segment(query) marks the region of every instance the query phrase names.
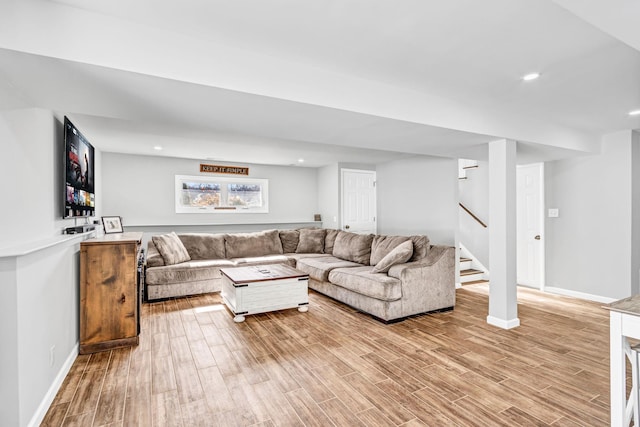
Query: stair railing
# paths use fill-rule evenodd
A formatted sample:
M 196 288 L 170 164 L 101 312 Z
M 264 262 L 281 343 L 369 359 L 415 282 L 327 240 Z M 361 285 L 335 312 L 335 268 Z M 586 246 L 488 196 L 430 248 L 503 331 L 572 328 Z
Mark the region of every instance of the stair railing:
M 485 228 L 489 227 L 472 212 L 465 206 L 461 203 L 459 203 L 459 206 L 466 212 L 482 226 Z

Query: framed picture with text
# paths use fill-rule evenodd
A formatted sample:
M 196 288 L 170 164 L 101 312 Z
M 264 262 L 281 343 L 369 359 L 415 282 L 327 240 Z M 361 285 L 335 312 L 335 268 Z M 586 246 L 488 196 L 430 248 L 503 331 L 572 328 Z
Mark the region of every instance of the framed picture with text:
M 105 235 L 106 234 L 117 233 L 123 233 L 123 228 L 121 218 L 120 216 L 101 216 Z

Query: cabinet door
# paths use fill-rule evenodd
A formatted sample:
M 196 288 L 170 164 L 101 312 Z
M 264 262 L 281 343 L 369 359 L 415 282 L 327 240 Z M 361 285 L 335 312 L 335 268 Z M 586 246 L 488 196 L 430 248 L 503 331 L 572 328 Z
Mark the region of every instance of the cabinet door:
M 95 343 L 137 336 L 136 261 L 136 245 L 130 244 L 104 244 L 89 246 L 82 251 L 83 261 L 83 268 L 82 287 L 84 291 L 81 313 L 81 335 L 84 344 Z

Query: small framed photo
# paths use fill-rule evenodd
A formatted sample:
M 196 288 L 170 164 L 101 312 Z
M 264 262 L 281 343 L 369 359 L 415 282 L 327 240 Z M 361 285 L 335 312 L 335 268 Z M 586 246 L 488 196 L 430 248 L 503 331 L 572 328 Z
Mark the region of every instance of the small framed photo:
M 102 216 L 102 221 L 104 229 L 104 234 L 119 233 L 123 233 L 123 228 L 121 218 L 120 216 Z

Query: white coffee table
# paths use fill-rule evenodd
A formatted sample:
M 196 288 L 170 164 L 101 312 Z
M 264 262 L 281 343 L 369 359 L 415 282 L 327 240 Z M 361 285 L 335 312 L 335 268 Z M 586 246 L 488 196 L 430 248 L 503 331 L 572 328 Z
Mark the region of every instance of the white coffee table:
M 308 312 L 308 275 L 284 264 L 273 264 L 269 265 L 234 267 L 226 267 L 220 269 L 223 281 L 221 295 L 225 304 L 234 314 L 234 321 L 239 323 L 245 321 L 245 315 L 261 313 L 292 308 L 297 308 L 301 312 Z

